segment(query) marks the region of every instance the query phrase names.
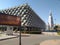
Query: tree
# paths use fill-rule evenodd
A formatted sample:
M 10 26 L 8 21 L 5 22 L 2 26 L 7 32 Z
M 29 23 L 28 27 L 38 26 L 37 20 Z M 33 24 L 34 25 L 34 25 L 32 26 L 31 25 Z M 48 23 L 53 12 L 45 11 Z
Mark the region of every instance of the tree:
M 58 26 L 55 26 L 54 28 L 57 32 L 58 28 L 57 30 Z

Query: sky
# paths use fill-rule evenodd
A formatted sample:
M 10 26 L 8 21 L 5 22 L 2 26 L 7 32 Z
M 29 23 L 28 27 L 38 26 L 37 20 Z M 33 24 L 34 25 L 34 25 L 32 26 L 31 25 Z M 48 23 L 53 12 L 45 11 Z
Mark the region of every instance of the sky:
M 59 20 L 60 16 L 60 0 L 0 0 L 0 10 L 5 9 L 6 9 L 17 6 L 27 3 L 28 3 L 28 4 L 34 11 L 43 21 L 45 21 L 46 24 L 48 24 L 48 20 L 50 9 L 52 12 L 52 13 L 54 24 L 60 24 L 60 18 Z

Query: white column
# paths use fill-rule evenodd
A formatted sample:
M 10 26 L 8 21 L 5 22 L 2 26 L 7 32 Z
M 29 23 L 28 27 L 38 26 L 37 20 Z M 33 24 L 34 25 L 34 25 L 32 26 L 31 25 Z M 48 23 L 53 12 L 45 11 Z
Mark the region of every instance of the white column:
M 7 26 L 7 30 L 6 34 L 9 35 L 13 35 L 13 26 Z

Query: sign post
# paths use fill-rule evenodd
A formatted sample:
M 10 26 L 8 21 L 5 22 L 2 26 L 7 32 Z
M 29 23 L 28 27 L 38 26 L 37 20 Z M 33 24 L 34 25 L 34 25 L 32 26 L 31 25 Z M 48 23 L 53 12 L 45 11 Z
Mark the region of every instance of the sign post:
M 19 45 L 21 45 L 21 29 L 20 27 L 19 34 Z
M 7 25 L 8 27 L 7 31 L 8 29 L 8 33 L 6 34 L 10 34 L 8 35 L 12 34 L 10 30 L 12 30 L 14 28 L 10 26 L 19 26 L 19 28 L 21 31 L 21 26 L 20 28 L 21 24 L 21 21 L 20 16 L 12 15 L 0 13 L 0 25 Z M 19 45 L 21 45 L 21 32 L 20 30 L 19 33 L 20 34 L 19 37 Z

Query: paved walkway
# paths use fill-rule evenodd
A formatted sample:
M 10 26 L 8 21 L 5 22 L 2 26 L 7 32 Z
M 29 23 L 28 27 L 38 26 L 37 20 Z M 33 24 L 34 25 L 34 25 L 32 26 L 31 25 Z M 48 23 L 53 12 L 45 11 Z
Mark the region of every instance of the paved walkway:
M 0 34 L 0 41 L 3 40 L 8 39 L 15 38 L 19 36 L 19 33 L 13 33 L 13 35 L 9 35 L 9 36 L 5 34 Z M 57 36 L 58 36 L 56 32 L 51 32 L 53 33 L 49 32 L 43 32 L 42 36 L 43 35 L 47 35 L 54 36 L 52 35 Z M 30 36 L 30 34 L 21 34 L 22 37 L 26 37 Z
M 41 44 L 40 42 L 40 45 L 60 45 L 60 40 L 47 40 L 45 42 L 44 40 Z
M 43 33 L 41 36 L 40 34 L 22 34 L 22 36 L 28 36 L 28 37 L 22 37 L 22 45 L 39 45 L 39 44 L 42 45 L 43 42 L 48 40 L 53 40 L 54 39 L 54 41 L 52 41 L 53 42 L 55 41 L 55 43 L 59 41 L 55 40 L 55 39 L 59 39 L 60 40 L 60 36 L 55 36 L 55 35 L 51 36 L 50 35 L 44 35 Z M 1 40 L 5 40 L 5 39 L 11 39 L 11 38 L 14 38 L 17 37 L 17 33 L 14 34 L 14 35 L 10 35 L 10 36 L 8 36 L 3 34 L 3 36 L 2 35 L 0 36 L 0 42 Z M 57 43 L 60 44 L 60 43 Z M 18 35 L 19 36 L 19 34 Z M 50 45 L 51 45 L 52 43 Z M 49 41 L 48 41 L 49 42 Z M 59 42 L 60 42 L 60 41 Z M 47 43 L 46 43 L 47 44 Z M 44 45 L 45 45 L 45 44 Z
M 0 41 L 8 39 L 16 38 L 19 37 L 19 33 L 15 33 L 12 35 L 0 34 Z M 27 37 L 31 34 L 21 34 L 22 37 Z
M 29 35 L 29 34 L 23 34 L 23 36 L 28 36 L 28 37 L 22 37 L 22 45 L 39 45 L 39 44 L 42 45 L 42 43 L 44 43 L 44 45 L 45 45 L 44 41 L 47 41 L 47 40 L 55 40 L 53 42 L 55 42 L 55 43 L 58 42 L 58 41 L 56 41 L 56 39 L 59 39 L 60 40 L 60 36 L 47 36 L 47 35 L 43 35 L 44 34 L 40 35 L 40 34 L 31 34 Z M 16 36 L 7 36 L 7 35 L 4 35 L 4 36 L 0 37 L 0 42 L 1 40 L 5 40 L 5 39 L 11 39 L 11 38 L 15 38 Z M 50 42 L 48 41 L 48 43 Z M 54 43 L 52 43 L 50 45 Z M 17 34 L 14 34 L 17 35 Z M 57 43 L 60 44 L 60 43 Z M 9 41 L 9 40 L 8 40 Z M 60 42 L 60 41 L 59 41 Z M 47 43 L 46 43 L 47 44 Z
M 35 34 L 31 34 L 30 37 L 22 37 L 22 45 L 40 45 L 40 43 L 41 43 L 48 40 L 60 40 L 60 36 L 56 36 L 52 35 L 54 36 L 46 35 Z M 44 43 L 44 45 L 45 45 L 45 44 Z
M 13 38 L 16 38 L 16 36 L 10 35 L 9 36 L 5 34 L 0 34 L 0 41 Z
M 57 34 L 57 32 L 42 32 L 42 34 L 47 35 L 54 36 L 52 35 L 56 36 L 60 36 L 60 35 Z

